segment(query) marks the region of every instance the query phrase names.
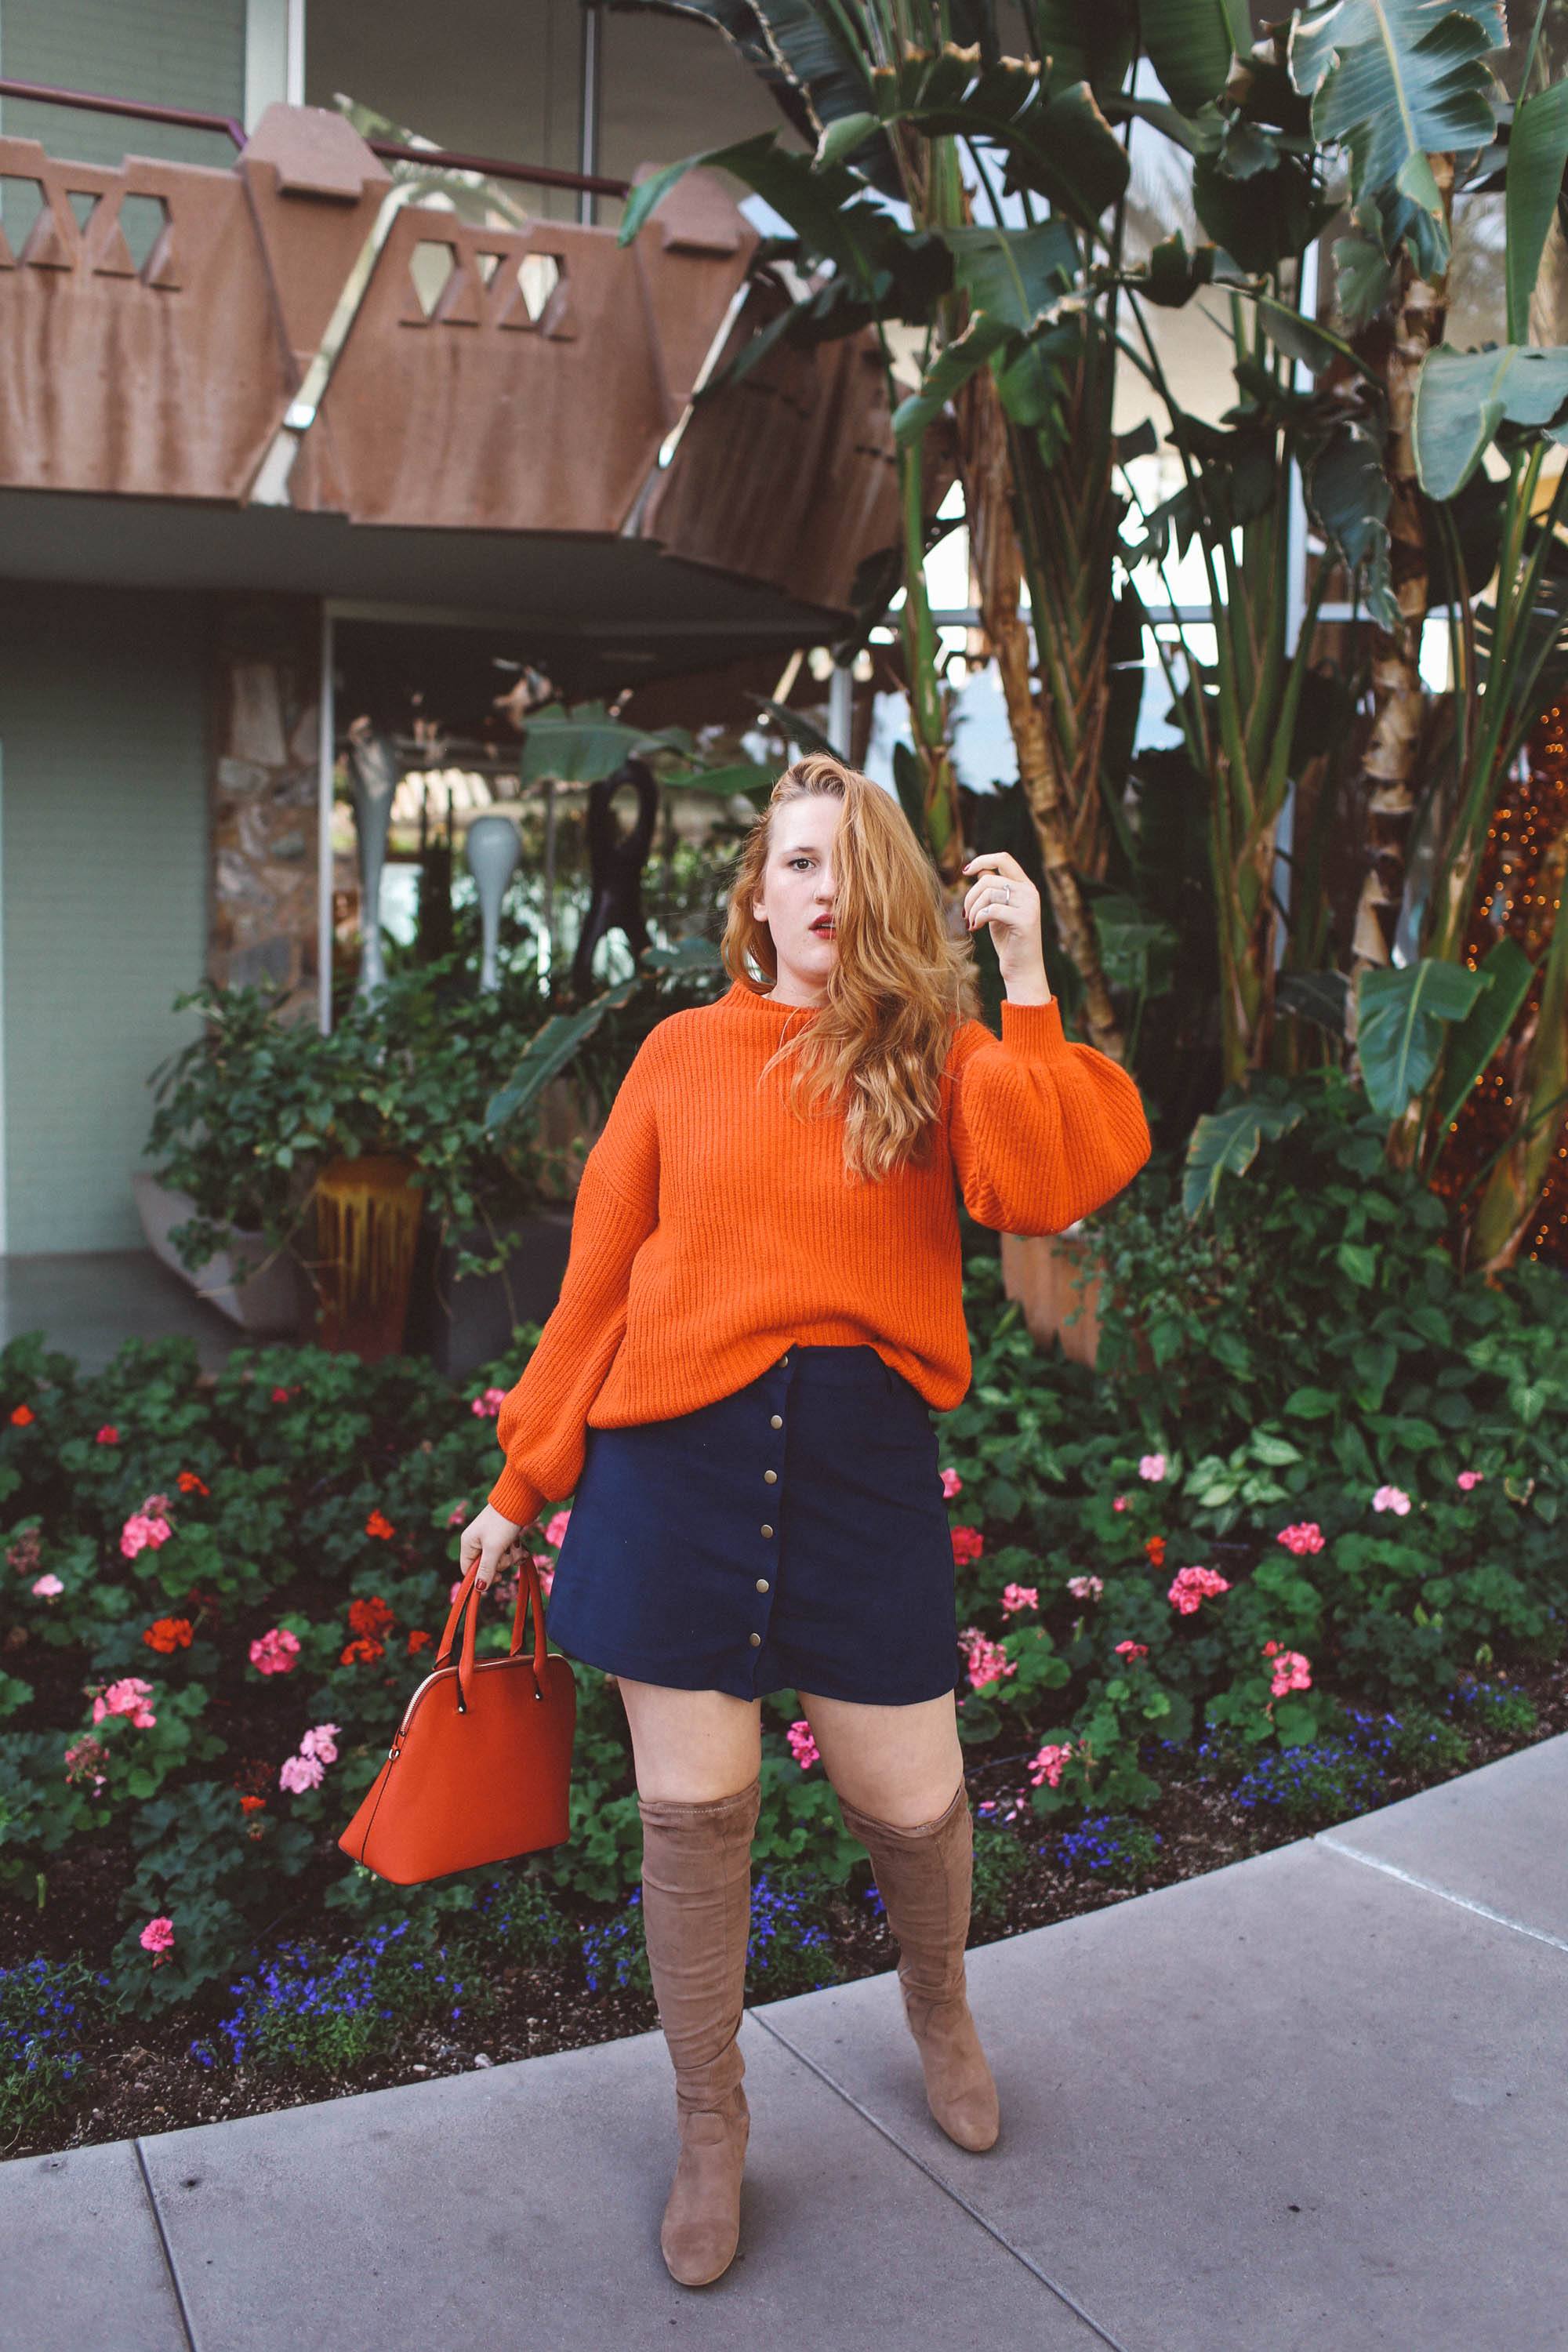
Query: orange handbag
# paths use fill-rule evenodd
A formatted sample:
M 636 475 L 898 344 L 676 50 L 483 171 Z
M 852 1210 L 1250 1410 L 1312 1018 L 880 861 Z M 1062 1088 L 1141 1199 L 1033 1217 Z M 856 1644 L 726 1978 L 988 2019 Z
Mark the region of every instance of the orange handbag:
M 412 1694 L 383 1767 L 337 1843 L 343 1851 L 393 1884 L 410 1885 L 479 1865 L 497 1863 L 563 1843 L 569 1833 L 570 1766 L 576 1717 L 576 1685 L 569 1660 L 546 1652 L 545 1620 L 536 1566 L 524 1550 L 509 1654 L 475 1661 L 479 1593 L 475 1560 L 453 1601 L 433 1671 Z M 531 1604 L 535 1636 L 531 1657 L 521 1650 L 526 1607 Z M 460 1661 L 451 1664 L 456 1624 L 467 1604 Z

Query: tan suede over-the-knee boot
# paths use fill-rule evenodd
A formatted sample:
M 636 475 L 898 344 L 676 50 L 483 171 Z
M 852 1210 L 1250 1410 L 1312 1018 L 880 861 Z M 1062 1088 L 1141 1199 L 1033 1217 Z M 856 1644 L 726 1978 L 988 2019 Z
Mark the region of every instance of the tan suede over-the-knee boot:
M 851 1835 L 868 1848 L 891 1930 L 900 1947 L 899 1974 L 906 2017 L 919 2049 L 931 2113 L 949 2138 L 975 2153 L 992 2147 L 999 2134 L 999 2105 L 995 2085 L 969 2010 L 963 1955 L 970 1921 L 973 1878 L 973 1824 L 966 1786 L 962 1782 L 944 1813 L 929 1822 L 908 1828 L 879 1821 L 839 1798 L 841 1814 Z
M 750 2125 L 738 2032 L 742 2014 L 751 1914 L 751 1849 L 760 1805 L 760 1779 L 724 1799 L 696 1802 L 638 1799 L 644 1833 L 642 1899 L 650 1971 L 661 2024 L 675 2068 L 679 2155 L 661 2228 L 661 2249 L 672 2277 L 688 2286 L 710 2284 L 729 2266 L 738 2245 L 740 2189 Z

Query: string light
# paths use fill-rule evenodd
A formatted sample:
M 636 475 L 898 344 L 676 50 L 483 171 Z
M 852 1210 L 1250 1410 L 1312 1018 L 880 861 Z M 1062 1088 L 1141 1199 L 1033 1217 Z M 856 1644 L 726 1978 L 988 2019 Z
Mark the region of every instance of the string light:
M 1521 777 L 1509 784 L 1507 801 L 1497 808 L 1482 854 L 1463 962 L 1474 971 L 1505 931 L 1537 965 L 1537 974 L 1500 1051 L 1479 1076 L 1448 1131 L 1454 1139 L 1445 1150 L 1433 1189 L 1452 1201 L 1501 1150 L 1514 1125 L 1512 1108 L 1521 1076 L 1521 1041 L 1530 1038 L 1540 1003 L 1540 973 L 1561 904 L 1560 894 L 1548 886 L 1562 879 L 1553 854 L 1568 828 L 1568 735 L 1563 705 L 1553 705 L 1543 714 L 1526 747 Z M 1568 1121 L 1564 1118 L 1522 1253 L 1533 1259 L 1568 1266 Z M 1470 1198 L 1472 1207 L 1485 1188 L 1484 1178 Z

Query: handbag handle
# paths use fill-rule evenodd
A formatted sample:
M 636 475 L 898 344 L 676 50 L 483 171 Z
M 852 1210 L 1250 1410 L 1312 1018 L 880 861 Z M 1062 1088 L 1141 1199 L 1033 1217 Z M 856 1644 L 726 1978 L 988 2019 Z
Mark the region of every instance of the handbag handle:
M 458 1616 L 467 1608 L 460 1657 L 457 1675 L 458 1712 L 467 1712 L 467 1696 L 474 1669 L 479 1593 L 477 1580 L 479 1559 L 474 1559 L 452 1603 L 436 1659 L 437 1671 L 450 1663 Z M 521 1556 L 510 1653 L 512 1659 L 521 1655 L 526 1607 L 532 1607 L 534 1639 L 531 1664 L 536 1698 L 542 1698 L 542 1680 L 546 1664 L 546 1633 L 542 1597 L 531 1553 L 525 1547 Z

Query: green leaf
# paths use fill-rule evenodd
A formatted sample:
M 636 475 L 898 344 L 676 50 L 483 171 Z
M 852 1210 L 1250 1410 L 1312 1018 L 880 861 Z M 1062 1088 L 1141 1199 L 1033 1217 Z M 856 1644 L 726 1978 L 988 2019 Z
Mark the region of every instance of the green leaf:
M 1281 1747 L 1310 1746 L 1318 1736 L 1318 1721 L 1316 1708 L 1298 1695 L 1282 1697 L 1276 1702 L 1273 1720 Z
M 1264 1431 L 1256 1431 L 1251 1440 L 1251 1450 L 1256 1458 L 1271 1467 L 1279 1467 L 1301 1461 L 1303 1457 L 1299 1448 L 1284 1437 Z
M 1283 1410 L 1287 1415 L 1297 1418 L 1314 1420 L 1328 1418 L 1338 1410 L 1339 1400 L 1332 1392 L 1320 1388 L 1306 1386 L 1295 1390 L 1285 1401 Z
M 1447 1026 L 1468 1015 L 1483 984 L 1479 973 L 1439 959 L 1425 959 L 1408 966 L 1363 970 L 1356 991 L 1358 1054 L 1368 1101 L 1380 1117 L 1399 1118 L 1429 1083 L 1436 1067 Z
M 1533 980 L 1536 966 L 1510 935 L 1503 934 L 1479 967 L 1482 987 L 1472 1007 L 1450 1034 L 1444 1059 L 1443 1086 L 1436 1116 L 1438 1135 L 1445 1133 L 1506 1037 Z
M 1336 971 L 1305 972 L 1282 971 L 1276 982 L 1276 1005 L 1297 1016 L 1310 1019 L 1336 1037 L 1343 1036 L 1348 984 L 1345 975 Z
M 950 398 L 1012 337 L 1014 331 L 1005 320 L 979 311 L 959 337 L 945 346 L 931 367 L 927 371 L 919 392 L 907 397 L 894 411 L 892 422 L 897 439 L 903 445 L 919 439 L 942 413 Z
M 1530 300 L 1568 161 L 1568 79 L 1563 79 L 1526 99 L 1517 110 L 1510 131 L 1505 184 L 1507 330 L 1510 343 L 1521 344 L 1528 341 Z
M 1432 499 L 1449 499 L 1465 487 L 1502 422 L 1538 427 L 1551 425 L 1568 404 L 1568 350 L 1509 345 L 1484 351 L 1462 353 L 1442 346 L 1427 353 L 1417 378 L 1412 432 L 1417 473 L 1423 489 Z
M 1421 261 L 1431 262 L 1433 243 L 1446 247 L 1442 204 L 1426 158 L 1430 153 L 1476 152 L 1489 144 L 1495 132 L 1500 86 L 1486 58 L 1508 38 L 1500 0 L 1330 0 L 1330 5 L 1297 14 L 1289 38 L 1289 65 L 1296 89 L 1311 97 L 1312 129 L 1320 143 L 1349 149 L 1352 206 L 1370 196 L 1403 194 L 1425 222 L 1427 238 Z
M 1343 1242 L 1335 1251 L 1335 1261 L 1346 1276 L 1359 1287 L 1370 1287 L 1375 1280 L 1377 1268 L 1377 1255 L 1375 1251 L 1363 1245 Z
M 1137 15 L 1150 58 L 1170 101 L 1184 115 L 1220 97 L 1228 78 L 1235 48 L 1251 49 L 1251 30 L 1237 28 L 1221 0 L 1143 0 Z
M 1003 320 L 1017 330 L 1027 331 L 1072 287 L 1079 267 L 1079 244 L 1064 221 L 1052 219 L 1019 230 L 980 226 L 943 229 L 938 233 L 952 256 L 954 282 L 969 295 L 973 307 Z
M 617 983 L 573 1013 L 552 1014 L 545 1021 L 521 1058 L 510 1080 L 489 1100 L 483 1122 L 487 1132 L 496 1129 L 527 1108 L 545 1085 L 571 1062 L 584 1040 L 597 1027 L 607 1013 L 623 1005 L 644 982 L 642 971 Z
M 1183 1209 L 1190 1219 L 1213 1203 L 1224 1176 L 1242 1174 L 1251 1164 L 1263 1139 L 1276 1139 L 1294 1129 L 1305 1116 L 1304 1104 L 1265 1098 L 1246 1101 L 1198 1119 L 1187 1147 L 1182 1194 Z

